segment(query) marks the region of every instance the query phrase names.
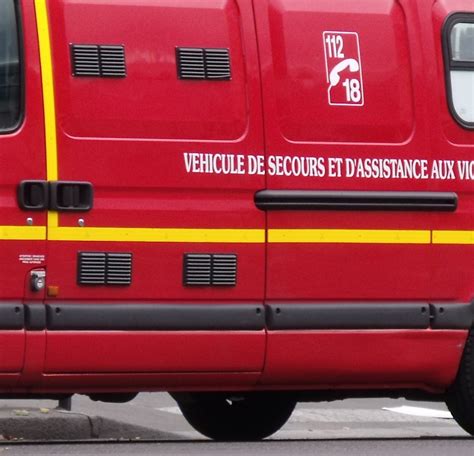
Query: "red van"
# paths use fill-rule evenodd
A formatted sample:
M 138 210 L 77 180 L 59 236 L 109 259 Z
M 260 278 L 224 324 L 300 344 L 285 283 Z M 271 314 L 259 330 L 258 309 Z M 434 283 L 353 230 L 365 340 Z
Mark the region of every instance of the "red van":
M 78 392 L 102 401 L 126 401 L 141 391 L 169 391 L 195 429 L 214 439 L 260 439 L 278 430 L 291 414 L 296 402 L 381 395 L 446 401 L 458 424 L 474 435 L 474 201 L 474 8 L 471 0 L 146 0 L 1 0 L 0 7 L 0 389 L 2 395 L 63 397 Z

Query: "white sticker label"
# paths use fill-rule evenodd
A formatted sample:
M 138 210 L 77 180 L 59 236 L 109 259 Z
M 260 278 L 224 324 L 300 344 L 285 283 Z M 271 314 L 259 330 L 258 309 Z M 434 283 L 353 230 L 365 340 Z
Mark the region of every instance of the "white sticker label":
M 20 263 L 25 264 L 31 264 L 38 265 L 42 264 L 45 260 L 45 255 L 39 254 L 21 254 L 20 253 L 19 258 Z
M 325 54 L 326 72 L 328 87 L 328 99 L 329 105 L 340 106 L 364 106 L 364 93 L 362 73 L 362 65 L 360 53 L 359 38 L 357 32 L 325 31 L 323 34 L 323 41 Z

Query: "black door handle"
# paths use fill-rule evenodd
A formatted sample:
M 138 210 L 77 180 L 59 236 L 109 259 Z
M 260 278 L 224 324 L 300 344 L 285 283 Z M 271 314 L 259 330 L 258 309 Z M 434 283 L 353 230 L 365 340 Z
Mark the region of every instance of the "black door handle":
M 36 211 L 47 210 L 59 211 L 63 212 L 70 211 L 88 211 L 92 209 L 93 205 L 93 187 L 91 183 L 87 182 L 65 181 L 58 181 L 50 182 L 39 180 L 24 180 L 18 185 L 17 192 L 18 206 L 24 210 L 32 210 Z
M 20 182 L 17 188 L 17 198 L 19 207 L 24 210 L 35 211 L 47 210 L 49 203 L 49 187 L 47 181 L 37 180 L 28 180 Z
M 92 184 L 88 182 L 64 181 L 57 181 L 55 182 L 49 182 L 50 197 L 49 200 L 49 209 L 52 210 L 64 212 L 71 211 L 88 211 L 92 209 L 93 205 L 93 188 Z

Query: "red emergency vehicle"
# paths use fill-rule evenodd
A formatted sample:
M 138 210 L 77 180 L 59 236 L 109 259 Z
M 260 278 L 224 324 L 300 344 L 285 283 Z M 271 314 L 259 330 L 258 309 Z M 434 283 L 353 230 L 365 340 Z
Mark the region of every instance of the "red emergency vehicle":
M 298 401 L 379 395 L 445 400 L 460 426 L 474 435 L 474 90 L 474 8 L 471 0 L 142 0 L 1 0 L 0 5 L 0 387 L 2 395 L 63 397 L 78 392 L 103 401 L 125 401 L 141 391 L 170 391 L 192 426 L 214 439 L 260 439 L 283 426 Z

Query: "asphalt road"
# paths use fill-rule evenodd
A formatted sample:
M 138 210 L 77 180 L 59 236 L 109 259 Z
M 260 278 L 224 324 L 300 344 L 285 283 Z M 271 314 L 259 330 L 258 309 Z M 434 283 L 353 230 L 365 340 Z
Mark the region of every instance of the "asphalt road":
M 431 456 L 435 455 L 444 456 L 451 454 L 458 456 L 472 456 L 474 449 L 474 442 L 467 440 L 406 440 L 402 441 L 394 440 L 337 440 L 333 441 L 268 441 L 257 443 L 214 443 L 200 442 L 178 443 L 172 442 L 121 444 L 71 444 L 11 447 L 0 448 L 0 453 L 6 455 L 106 455 L 110 454 L 119 455 L 132 455 L 136 456 L 147 455 L 200 456 L 241 456 L 258 455 L 287 456 L 295 453 L 299 456 L 310 455 L 339 456 L 345 454 L 352 456 L 398 456 L 402 455 Z
M 72 412 L 59 412 L 53 410 L 57 403 L 50 401 L 0 401 L 0 427 L 17 418 L 18 422 L 14 431 L 19 435 L 6 435 L 0 442 L 0 454 L 23 455 L 57 454 L 66 455 L 82 454 L 187 455 L 273 455 L 339 455 L 345 453 L 350 455 L 379 456 L 401 455 L 405 454 L 446 456 L 451 453 L 457 456 L 474 455 L 474 441 L 452 420 L 443 404 L 431 403 L 412 403 L 401 400 L 379 399 L 365 399 L 338 401 L 329 403 L 300 403 L 286 426 L 267 441 L 256 443 L 214 443 L 204 438 L 190 427 L 179 412 L 173 400 L 167 394 L 141 394 L 129 404 L 109 404 L 94 402 L 82 396 L 73 396 Z M 84 425 L 90 427 L 93 431 L 93 437 L 84 432 Z M 43 434 L 34 434 L 41 426 L 45 426 Z M 56 442 L 48 440 L 52 435 Z

